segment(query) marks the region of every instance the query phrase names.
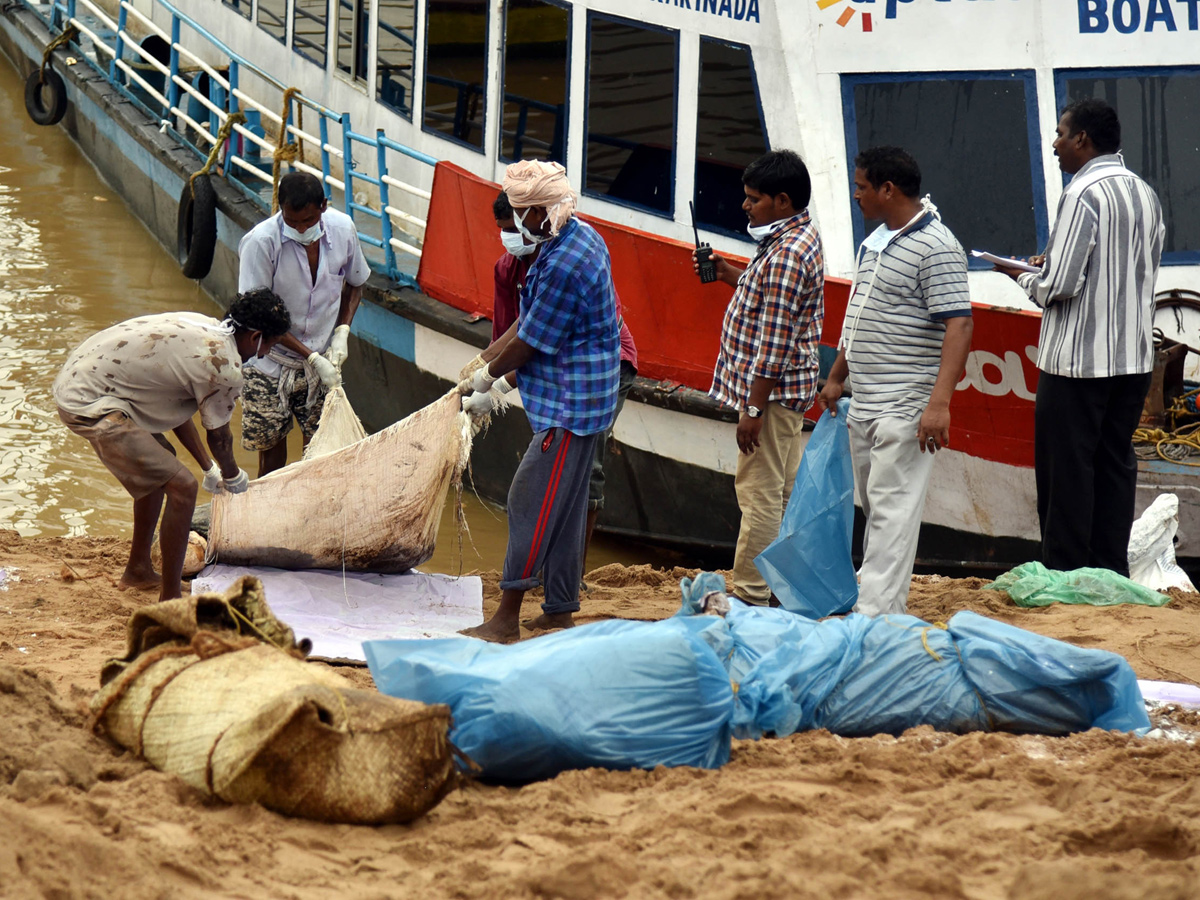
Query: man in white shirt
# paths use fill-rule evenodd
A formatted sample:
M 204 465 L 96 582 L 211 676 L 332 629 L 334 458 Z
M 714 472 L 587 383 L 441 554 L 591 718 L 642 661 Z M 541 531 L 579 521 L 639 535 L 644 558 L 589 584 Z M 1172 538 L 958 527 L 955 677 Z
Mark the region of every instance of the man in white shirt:
M 182 570 L 198 483 L 178 459 L 163 432 L 171 430 L 205 472 L 203 486 L 209 493 L 222 489 L 235 493 L 246 490 L 249 476 L 235 464 L 229 422 L 242 385 L 242 362 L 268 352 L 291 326 L 283 301 L 266 289 L 238 296 L 223 323 L 198 313 L 170 313 L 141 317 L 119 323 L 92 336 L 69 355 L 52 388 L 60 417 L 70 430 L 90 441 L 99 458 L 134 499 L 134 527 L 129 560 L 118 585 L 119 589 L 160 587 L 160 601 L 180 597 Z M 165 498 L 166 506 L 160 530 L 162 574 L 154 571 L 150 555 L 153 536 Z M 192 418 L 198 411 L 207 435 L 208 453 L 203 446 Z
M 259 452 L 259 478 L 287 463 L 286 436 L 298 420 L 307 445 L 317 427 L 326 390 L 341 384 L 340 368 L 347 357 L 350 324 L 361 300 L 362 287 L 370 274 L 353 221 L 344 213 L 328 208 L 320 180 L 308 173 L 292 172 L 280 179 L 278 195 L 280 211 L 248 232 L 240 243 L 239 292 L 267 286 L 284 301 L 291 316 L 292 330 L 268 356 L 247 366 L 243 396 L 243 448 Z
M 1116 112 L 1100 100 L 1074 102 L 1062 112 L 1053 146 L 1061 169 L 1073 177 L 1064 191 L 1044 256 L 1032 258 L 1043 269 L 1036 274 L 1002 266 L 995 267 L 1014 279 L 1043 311 L 1038 353 L 1039 378 L 1035 406 L 1035 468 L 1044 565 L 1061 570 L 1100 566 L 1128 576 L 1127 552 L 1134 512 L 1138 463 L 1131 444 L 1152 376 L 1154 289 L 1166 232 L 1160 203 L 1153 189 L 1126 167 L 1119 153 L 1121 132 Z

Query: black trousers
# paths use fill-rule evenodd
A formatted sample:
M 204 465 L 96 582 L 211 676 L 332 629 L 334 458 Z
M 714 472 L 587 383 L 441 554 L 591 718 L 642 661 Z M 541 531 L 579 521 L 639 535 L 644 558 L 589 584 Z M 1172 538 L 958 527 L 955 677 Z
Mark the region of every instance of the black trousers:
M 1071 378 L 1040 372 L 1035 405 L 1035 468 L 1043 563 L 1050 569 L 1067 570 L 1088 566 L 1106 568 L 1128 576 L 1127 548 L 1133 520 L 1138 464 L 1130 441 L 1138 424 L 1151 379 L 1151 373 L 1097 378 Z

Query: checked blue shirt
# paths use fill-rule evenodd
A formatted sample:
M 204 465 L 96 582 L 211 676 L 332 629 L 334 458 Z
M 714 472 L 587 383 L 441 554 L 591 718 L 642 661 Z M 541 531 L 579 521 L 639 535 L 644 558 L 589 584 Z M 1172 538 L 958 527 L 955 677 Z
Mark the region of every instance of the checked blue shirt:
M 609 254 L 601 236 L 588 225 L 572 217 L 555 238 L 545 243 L 529 272 L 521 295 L 518 337 L 538 351 L 518 372 L 521 399 L 535 434 L 558 426 L 581 436 L 604 432 L 613 423 L 620 370 L 618 316 Z

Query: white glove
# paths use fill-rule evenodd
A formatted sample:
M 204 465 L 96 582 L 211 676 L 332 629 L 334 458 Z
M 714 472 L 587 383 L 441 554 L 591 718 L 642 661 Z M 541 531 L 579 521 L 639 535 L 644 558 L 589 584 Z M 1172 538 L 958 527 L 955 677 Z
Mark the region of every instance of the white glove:
M 483 393 L 487 393 L 498 379 L 490 374 L 487 366 L 483 366 L 474 373 L 470 385 L 473 391 Z
M 510 384 L 505 376 L 502 376 L 493 383 L 493 390 L 498 390 L 501 394 L 506 394 L 514 389 L 515 385 Z
M 462 401 L 462 410 L 475 418 L 481 418 L 492 413 L 496 401 L 491 393 L 476 391 Z
M 308 364 L 313 368 L 326 389 L 333 389 L 341 384 L 341 376 L 336 366 L 319 353 L 313 352 L 307 359 Z
M 472 377 L 475 371 L 479 368 L 488 365 L 483 359 L 481 355 L 478 354 L 461 369 L 458 376 L 460 381 L 467 379 Z
M 350 330 L 350 325 L 340 325 L 335 328 L 328 348 L 325 355 L 330 363 L 340 370 L 348 356 L 348 338 Z
M 218 464 L 215 461 L 210 468 L 204 472 L 202 483 L 203 489 L 210 494 L 215 493 L 220 489 L 223 478 Z
M 245 470 L 239 468 L 237 476 L 232 479 L 224 479 L 222 485 L 226 491 L 232 494 L 238 494 L 246 491 L 249 483 L 249 477 Z

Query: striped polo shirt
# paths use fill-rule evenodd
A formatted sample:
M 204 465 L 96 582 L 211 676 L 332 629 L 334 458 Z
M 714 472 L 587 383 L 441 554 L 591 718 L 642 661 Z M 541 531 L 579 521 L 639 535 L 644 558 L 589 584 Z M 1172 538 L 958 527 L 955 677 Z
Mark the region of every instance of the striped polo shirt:
M 1096 157 L 1081 168 L 1064 190 L 1047 247 L 1042 272 L 1019 275 L 1018 283 L 1043 311 L 1037 366 L 1040 370 L 1063 377 L 1090 378 L 1146 373 L 1153 369 L 1153 328 L 1154 290 L 1165 234 L 1161 205 L 1153 189 L 1124 166 L 1118 153 Z
M 854 289 L 847 307 L 843 337 L 853 390 L 849 416 L 860 421 L 889 416 L 915 418 L 927 407 L 939 370 L 946 318 L 971 315 L 966 254 L 956 238 L 932 211 L 895 235 L 879 253 L 863 245 L 858 254 Z

